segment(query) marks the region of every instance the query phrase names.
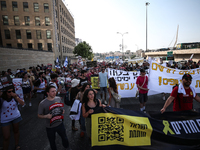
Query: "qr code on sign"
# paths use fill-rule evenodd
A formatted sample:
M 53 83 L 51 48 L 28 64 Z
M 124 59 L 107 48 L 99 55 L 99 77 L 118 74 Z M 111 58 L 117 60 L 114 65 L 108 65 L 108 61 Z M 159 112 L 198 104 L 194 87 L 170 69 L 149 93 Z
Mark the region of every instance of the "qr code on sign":
M 124 140 L 124 119 L 117 117 L 99 117 L 98 120 L 98 140 L 99 142 L 104 141 L 111 141 L 116 140 L 120 142 L 123 142 Z

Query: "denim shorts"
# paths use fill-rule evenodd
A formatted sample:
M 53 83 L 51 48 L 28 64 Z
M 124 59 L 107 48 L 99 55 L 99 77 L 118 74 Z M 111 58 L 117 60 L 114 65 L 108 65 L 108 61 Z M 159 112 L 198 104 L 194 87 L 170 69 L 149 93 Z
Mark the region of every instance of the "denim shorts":
M 21 121 L 22 119 L 21 115 L 20 117 L 17 118 L 9 122 L 5 123 L 1 123 L 1 127 L 8 126 L 12 124 L 15 124 Z

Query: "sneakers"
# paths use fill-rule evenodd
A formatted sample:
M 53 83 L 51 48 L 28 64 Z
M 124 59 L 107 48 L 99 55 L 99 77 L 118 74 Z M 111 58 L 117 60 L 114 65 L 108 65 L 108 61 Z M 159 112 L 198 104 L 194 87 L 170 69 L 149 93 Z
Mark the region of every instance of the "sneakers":
M 84 137 L 84 133 L 83 131 L 80 133 L 80 137 Z
M 165 96 L 163 96 L 163 100 L 165 101 Z
M 107 101 L 104 101 L 104 104 L 107 105 Z
M 29 107 L 33 106 L 32 105 L 31 101 L 30 103 L 29 101 Z

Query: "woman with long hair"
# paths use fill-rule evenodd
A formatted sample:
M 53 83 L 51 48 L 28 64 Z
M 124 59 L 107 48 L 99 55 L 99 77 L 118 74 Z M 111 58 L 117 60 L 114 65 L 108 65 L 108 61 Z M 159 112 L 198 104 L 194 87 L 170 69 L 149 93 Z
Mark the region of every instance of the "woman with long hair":
M 26 102 L 28 98 L 29 102 L 29 106 L 32 106 L 31 99 L 31 91 L 33 91 L 32 87 L 33 89 L 33 85 L 31 80 L 30 80 L 27 73 L 25 73 L 27 72 L 23 73 L 22 78 L 22 86 L 25 103 Z
M 112 93 L 114 92 L 118 94 L 117 85 L 115 80 L 113 77 L 108 79 L 109 86 L 108 90 L 109 94 L 109 99 L 108 106 L 119 108 L 120 108 L 120 103 L 117 103 L 114 99 Z
M 92 89 L 87 89 L 84 93 L 82 101 L 83 105 L 82 103 L 82 114 L 83 116 L 86 120 L 86 130 L 88 137 L 92 138 L 91 137 L 91 114 L 94 113 L 94 110 L 99 107 L 105 107 L 105 105 L 102 105 L 100 100 L 98 99 L 96 99 L 96 94 L 94 90 Z
M 20 150 L 19 141 L 19 122 L 22 120 L 21 115 L 18 109 L 18 103 L 22 105 L 22 106 L 24 105 L 24 101 L 17 96 L 14 92 L 14 86 L 9 86 L 11 87 L 7 87 L 5 91 L 3 93 L 0 100 L 0 110 L 1 118 L 0 116 L 1 121 L 1 125 L 3 136 L 3 150 L 8 150 L 9 146 L 10 134 L 10 130 L 12 124 L 13 127 L 14 136 L 15 142 L 15 148 L 16 150 Z

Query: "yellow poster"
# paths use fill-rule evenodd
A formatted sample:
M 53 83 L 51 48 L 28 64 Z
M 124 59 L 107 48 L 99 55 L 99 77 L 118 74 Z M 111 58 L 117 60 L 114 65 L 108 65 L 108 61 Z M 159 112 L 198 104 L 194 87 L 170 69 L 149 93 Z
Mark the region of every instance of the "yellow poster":
M 91 83 L 92 89 L 100 89 L 98 81 L 98 77 L 91 77 Z M 107 89 L 109 87 L 107 83 Z M 107 82 L 108 84 L 108 81 Z
M 114 145 L 135 146 L 147 146 L 151 145 L 151 136 L 153 129 L 147 117 L 139 117 L 135 116 L 123 115 L 108 113 L 98 113 L 100 114 L 96 114 L 92 115 L 92 130 L 91 128 L 92 136 L 92 146 L 97 146 Z

